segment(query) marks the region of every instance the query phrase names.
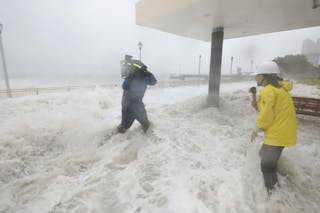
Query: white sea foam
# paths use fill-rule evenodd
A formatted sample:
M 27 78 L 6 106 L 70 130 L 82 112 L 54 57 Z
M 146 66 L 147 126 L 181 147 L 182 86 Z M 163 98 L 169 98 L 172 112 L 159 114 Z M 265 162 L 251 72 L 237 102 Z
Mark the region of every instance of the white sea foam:
M 222 84 L 221 109 L 205 108 L 207 87 L 186 87 L 148 90 L 145 99 L 149 117 L 153 124 L 150 132 L 144 134 L 137 123 L 125 135 L 116 135 L 101 147 L 97 147 L 108 130 L 117 125 L 121 117 L 121 89 L 117 88 L 72 91 L 68 93 L 48 94 L 0 100 L 0 212 L 123 212 L 160 213 L 253 212 L 318 212 L 320 208 L 320 119 L 299 116 L 298 123 L 299 142 L 297 146 L 285 149 L 279 163 L 279 179 L 282 187 L 268 200 L 260 170 L 258 152 L 263 139 L 261 135 L 257 142 L 252 144 L 249 141 L 250 132 L 255 120 L 255 114 L 250 105 L 249 83 Z M 292 93 L 316 96 L 320 92 L 314 87 L 298 85 Z

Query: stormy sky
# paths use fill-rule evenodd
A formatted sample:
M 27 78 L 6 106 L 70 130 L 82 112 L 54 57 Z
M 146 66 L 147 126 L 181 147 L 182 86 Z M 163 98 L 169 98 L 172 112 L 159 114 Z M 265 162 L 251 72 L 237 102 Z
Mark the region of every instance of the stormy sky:
M 202 73 L 209 73 L 210 43 L 182 37 L 135 25 L 135 0 L 0 0 L 0 21 L 4 26 L 2 36 L 9 75 L 18 77 L 31 76 L 97 75 L 119 75 L 119 62 L 125 54 L 131 54 L 137 59 L 139 55 L 138 46 L 139 41 L 143 42 L 142 59 L 155 74 L 188 73 L 198 73 L 198 56 L 202 54 Z M 315 40 L 320 37 L 320 27 L 312 28 L 233 39 L 225 40 L 224 45 L 222 70 L 224 74 L 230 73 L 230 57 L 234 55 L 234 72 L 239 65 L 245 71 L 249 71 L 251 58 L 254 62 L 254 67 L 261 61 L 288 54 L 297 54 L 301 53 L 302 42 L 306 37 Z

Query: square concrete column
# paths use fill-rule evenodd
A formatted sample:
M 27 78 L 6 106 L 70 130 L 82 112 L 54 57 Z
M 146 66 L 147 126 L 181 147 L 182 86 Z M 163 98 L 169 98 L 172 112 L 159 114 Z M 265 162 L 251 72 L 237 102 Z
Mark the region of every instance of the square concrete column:
M 207 99 L 209 107 L 219 107 L 219 93 L 220 89 L 221 69 L 222 53 L 223 41 L 224 33 L 223 28 L 215 28 L 217 29 L 213 29 L 211 36 L 211 54 L 210 65 L 209 84 L 208 99 Z

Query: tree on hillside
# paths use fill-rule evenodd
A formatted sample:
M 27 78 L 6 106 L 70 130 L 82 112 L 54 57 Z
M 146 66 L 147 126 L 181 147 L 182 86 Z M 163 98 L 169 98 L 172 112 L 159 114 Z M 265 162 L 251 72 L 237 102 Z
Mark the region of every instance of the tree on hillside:
M 316 67 L 311 63 L 308 61 L 305 55 L 287 55 L 283 57 L 278 57 L 272 60 L 277 63 L 281 70 L 281 73 L 285 76 L 289 76 L 295 78 L 318 78 L 320 75 L 320 66 Z

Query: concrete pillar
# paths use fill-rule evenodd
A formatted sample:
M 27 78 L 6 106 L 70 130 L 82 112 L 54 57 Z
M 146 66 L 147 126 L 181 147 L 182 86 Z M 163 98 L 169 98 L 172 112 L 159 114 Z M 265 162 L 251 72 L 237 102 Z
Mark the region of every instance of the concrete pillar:
M 223 41 L 224 33 L 223 28 L 215 28 L 217 29 L 213 29 L 211 36 L 211 52 L 210 69 L 209 80 L 208 103 L 209 107 L 219 107 L 219 93 L 220 89 L 221 67 L 222 53 Z

